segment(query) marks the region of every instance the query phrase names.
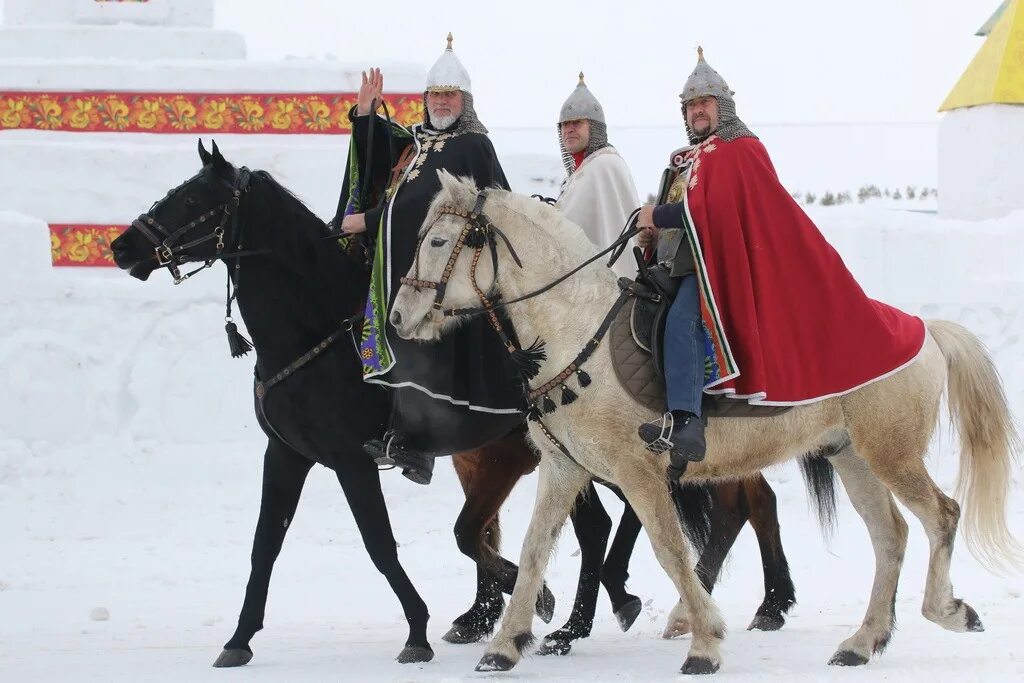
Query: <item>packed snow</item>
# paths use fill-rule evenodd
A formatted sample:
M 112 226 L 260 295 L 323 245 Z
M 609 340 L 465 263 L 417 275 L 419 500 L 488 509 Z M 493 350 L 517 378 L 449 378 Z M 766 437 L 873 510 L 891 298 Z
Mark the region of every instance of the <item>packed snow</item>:
M 381 474 L 403 562 L 431 609 L 430 635 L 437 657 L 427 665 L 403 667 L 392 661 L 407 633 L 398 603 L 366 557 L 334 476 L 318 467 L 311 476 L 275 573 L 264 631 L 253 640 L 255 659 L 239 674 L 208 668 L 233 629 L 248 571 L 248 555 L 259 502 L 262 438 L 251 411 L 251 361 L 229 358 L 222 325 L 223 271 L 213 271 L 176 288 L 159 272 L 145 284 L 112 270 L 51 269 L 45 223 L 6 211 L 0 217 L 9 259 L 0 276 L 0 373 L 5 389 L 0 419 L 0 527 L 5 559 L 0 569 L 0 680 L 220 680 L 238 674 L 248 680 L 325 680 L 454 681 L 485 676 L 471 673 L 484 645 L 453 646 L 439 640 L 450 621 L 469 605 L 474 591 L 474 568 L 457 550 L 450 530 L 463 498 L 450 465 L 442 462 L 430 488 L 416 486 L 392 471 Z M 746 680 L 751 676 L 792 681 L 846 680 L 850 676 L 881 676 L 888 680 L 1014 680 L 1024 671 L 1022 575 L 992 576 L 959 547 L 952 567 L 956 593 L 976 606 L 988 630 L 982 634 L 947 633 L 919 616 L 928 544 L 914 522 L 897 605 L 900 628 L 889 650 L 860 673 L 825 666 L 835 646 L 855 629 L 865 609 L 873 562 L 864 527 L 843 498 L 838 533 L 825 542 L 810 513 L 795 465 L 767 473 L 779 496 L 782 533 L 800 600 L 784 630 L 775 634 L 744 631 L 762 593 L 758 552 L 750 531 L 743 531 L 716 595 L 731 629 L 725 644 L 721 680 Z M 812 215 L 870 293 L 921 315 L 958 320 L 980 335 L 993 352 L 1016 415 L 1024 414 L 1024 281 L 1018 262 L 1024 247 L 1024 214 L 982 223 L 948 221 L 870 203 L 861 206 L 811 207 Z M 603 597 L 593 634 L 564 659 L 528 657 L 506 678 L 540 680 L 674 680 L 687 645 L 658 638 L 675 593 L 645 542 L 639 543 L 631 568 L 630 589 L 644 598 L 645 608 L 631 632 L 621 634 Z M 534 624 L 539 636 L 567 619 L 578 568 L 575 537 L 565 533 L 547 576 L 560 602 L 553 625 Z M 536 478 L 530 475 L 518 486 L 503 511 L 505 555 L 515 559 L 528 520 Z M 944 433 L 932 447 L 930 466 L 943 489 L 951 490 L 957 468 L 953 438 Z M 1009 524 L 1024 537 L 1024 487 L 1016 467 Z

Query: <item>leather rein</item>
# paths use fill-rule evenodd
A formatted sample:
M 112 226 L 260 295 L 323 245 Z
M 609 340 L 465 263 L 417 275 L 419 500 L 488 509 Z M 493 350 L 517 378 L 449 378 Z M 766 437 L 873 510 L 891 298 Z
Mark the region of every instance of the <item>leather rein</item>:
M 610 252 L 618 251 L 607 264 L 611 266 L 621 253 L 628 241 L 641 231 L 636 226 L 639 209 L 633 211 L 619 237 L 609 246 L 545 286 L 512 300 L 501 301 L 500 296 L 488 297 L 478 284 L 476 277 L 477 266 L 484 247 L 489 247 L 495 280 L 498 274 L 497 243 L 498 237 L 504 242 L 517 266 L 522 268 L 522 262 L 509 239 L 482 211 L 487 197 L 486 189 L 477 193 L 473 209 L 467 212 L 446 205 L 439 208 L 435 220 L 422 234 L 417 245 L 414 267 L 417 278 L 402 277 L 399 282 L 416 290 L 435 289 L 435 297 L 432 306 L 445 317 L 487 315 L 490 323 L 510 353 L 515 353 L 516 347 L 504 330 L 495 311 L 507 306 L 533 298 L 547 292 Z M 419 255 L 423 243 L 438 220 L 445 215 L 459 216 L 465 220 L 465 225 L 454 246 L 439 280 L 432 281 L 419 278 Z M 470 272 L 471 281 L 480 303 L 480 307 L 464 308 L 445 308 L 443 302 L 447 286 L 464 246 L 470 246 L 474 251 Z

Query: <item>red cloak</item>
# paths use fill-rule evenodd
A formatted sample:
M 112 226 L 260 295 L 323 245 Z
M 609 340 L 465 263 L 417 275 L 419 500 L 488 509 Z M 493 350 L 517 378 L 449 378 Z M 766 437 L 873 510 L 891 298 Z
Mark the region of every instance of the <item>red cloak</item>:
M 837 253 L 780 182 L 763 144 L 755 138 L 745 137 L 727 142 L 712 136 L 689 153 L 693 160 L 684 213 L 698 239 L 695 254 L 702 286 L 704 323 L 722 365 L 718 380 L 707 387 L 708 393 L 727 393 L 763 404 L 801 404 L 836 396 L 892 374 L 914 360 L 922 348 L 926 332 L 923 320 L 867 297 Z

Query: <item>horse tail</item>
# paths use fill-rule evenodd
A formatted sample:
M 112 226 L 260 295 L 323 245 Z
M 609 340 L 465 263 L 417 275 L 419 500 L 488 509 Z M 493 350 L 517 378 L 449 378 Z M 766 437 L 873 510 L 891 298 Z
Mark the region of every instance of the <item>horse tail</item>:
M 828 446 L 802 457 L 799 461 L 801 471 L 810 502 L 826 539 L 835 531 L 837 524 L 836 490 L 835 483 L 835 470 L 827 457 L 836 453 L 836 448 Z
M 711 518 L 713 511 L 713 494 L 712 485 L 707 483 L 691 483 L 681 484 L 677 481 L 670 478 L 668 483 L 670 492 L 679 520 L 688 539 L 698 554 L 702 553 L 711 540 Z
M 980 340 L 964 327 L 948 321 L 932 320 L 927 322 L 927 327 L 946 360 L 948 375 L 948 402 L 950 414 L 960 436 L 960 467 L 956 487 L 956 497 L 961 502 L 965 515 L 964 537 L 969 550 L 982 564 L 991 569 L 999 569 L 1008 564 L 1019 567 L 1024 563 L 1024 551 L 1008 529 L 1006 518 L 1006 507 L 1011 474 L 1011 463 L 1022 444 L 1015 430 L 1000 378 L 988 352 Z

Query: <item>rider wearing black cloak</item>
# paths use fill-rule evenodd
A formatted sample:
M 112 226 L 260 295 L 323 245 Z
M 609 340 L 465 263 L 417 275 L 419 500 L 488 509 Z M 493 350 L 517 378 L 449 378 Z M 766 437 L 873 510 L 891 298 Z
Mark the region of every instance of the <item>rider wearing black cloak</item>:
M 474 113 L 469 74 L 454 54 L 449 33 L 447 50 L 429 71 L 424 96 L 424 121 L 408 130 L 371 111 L 381 100 L 383 81 L 379 68 L 364 74 L 357 107 L 351 112 L 352 134 L 343 195 L 348 198 L 341 227 L 346 234 L 365 233 L 373 263 L 360 346 L 365 381 L 391 386 L 394 398 L 391 429 L 379 440 L 372 440 L 364 447 L 381 464 L 397 464 L 408 478 L 422 484 L 430 483 L 434 455 L 472 449 L 510 432 L 522 422 L 524 391 L 505 348 L 484 317 L 475 318 L 438 342 L 426 343 L 400 339 L 387 319 L 402 278 L 412 265 L 422 224 L 435 194 L 440 190 L 439 170 L 472 178 L 478 187 L 510 189 L 486 130 Z

